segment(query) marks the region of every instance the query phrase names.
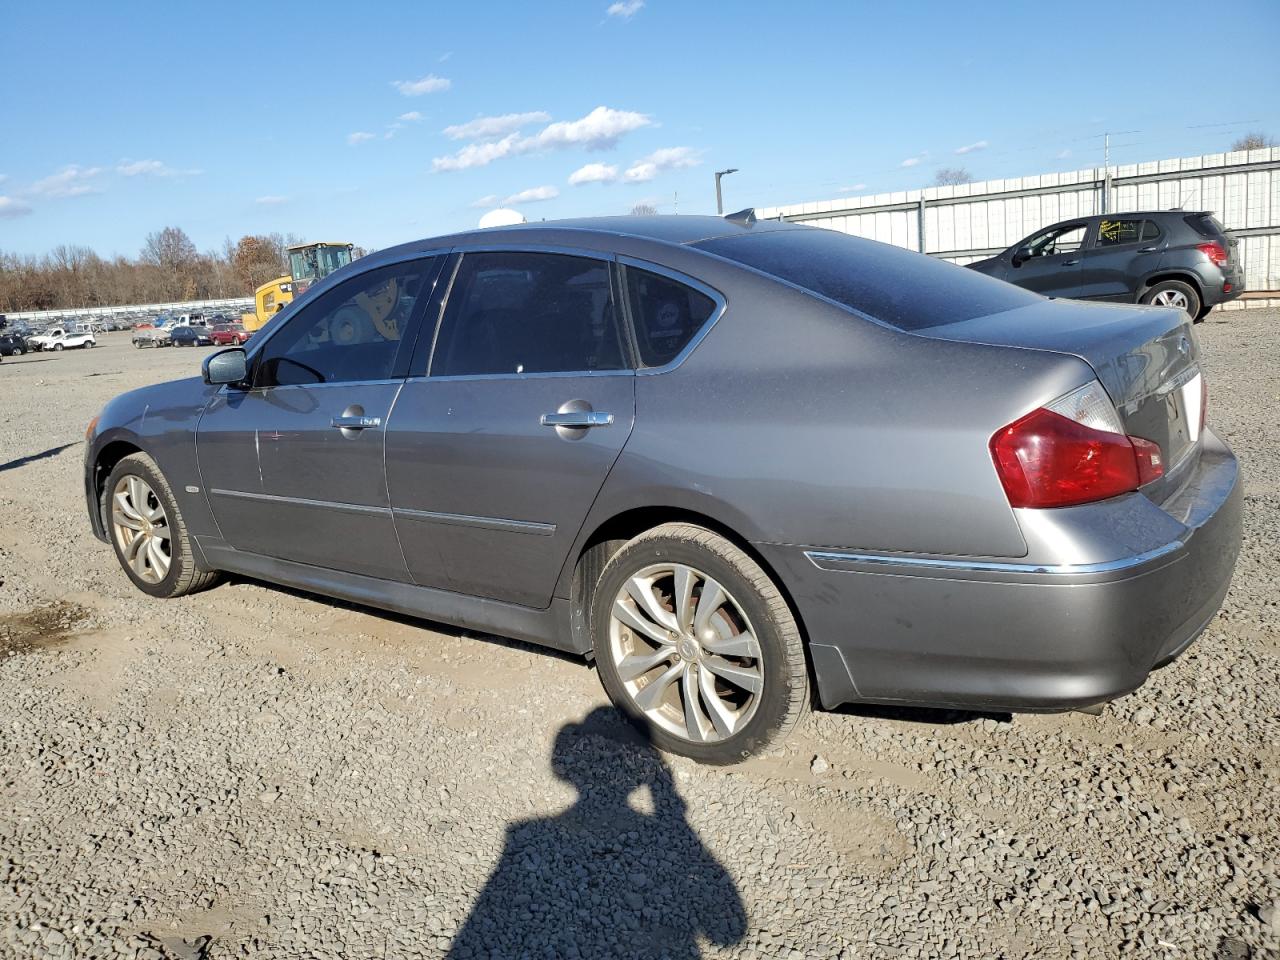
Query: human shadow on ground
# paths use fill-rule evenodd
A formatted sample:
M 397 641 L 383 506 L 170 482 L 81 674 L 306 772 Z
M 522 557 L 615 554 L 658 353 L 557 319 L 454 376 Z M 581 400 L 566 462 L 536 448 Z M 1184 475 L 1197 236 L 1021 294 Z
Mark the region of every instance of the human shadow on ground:
M 0 472 L 19 468 L 33 462 L 53 457 L 70 448 L 78 445 L 83 441 L 75 441 L 47 449 L 38 453 L 25 456 L 0 464 Z
M 575 805 L 557 816 L 520 821 L 509 826 L 502 855 L 450 948 L 450 960 L 517 958 L 642 958 L 656 960 L 693 960 L 700 957 L 699 939 L 727 947 L 744 939 L 747 917 L 735 883 L 686 821 L 684 803 L 675 790 L 669 768 L 656 750 L 611 708 L 593 709 L 582 723 L 565 725 L 557 734 L 551 758 L 553 773 L 579 791 Z

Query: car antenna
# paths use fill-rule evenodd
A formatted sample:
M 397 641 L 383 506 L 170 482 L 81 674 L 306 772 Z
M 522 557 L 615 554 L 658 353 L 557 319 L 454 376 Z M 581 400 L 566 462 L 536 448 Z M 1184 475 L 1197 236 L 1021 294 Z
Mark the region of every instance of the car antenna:
M 747 208 L 724 216 L 724 219 L 733 222 L 749 225 L 756 222 L 756 218 L 754 208 Z

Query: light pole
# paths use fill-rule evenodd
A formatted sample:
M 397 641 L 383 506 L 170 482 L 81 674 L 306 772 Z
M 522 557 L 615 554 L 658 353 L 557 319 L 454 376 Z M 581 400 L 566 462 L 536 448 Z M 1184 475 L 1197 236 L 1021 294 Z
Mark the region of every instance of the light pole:
M 715 183 L 716 191 L 717 215 L 723 215 L 723 206 L 721 184 L 722 177 L 739 171 L 737 168 L 730 168 L 725 170 L 715 172 Z

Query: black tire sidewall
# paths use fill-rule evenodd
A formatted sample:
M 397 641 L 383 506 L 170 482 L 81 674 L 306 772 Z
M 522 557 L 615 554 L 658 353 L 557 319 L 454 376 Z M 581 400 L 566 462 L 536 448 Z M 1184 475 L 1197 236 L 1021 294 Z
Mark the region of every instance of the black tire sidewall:
M 787 716 L 792 678 L 788 675 L 786 645 L 778 625 L 764 598 L 734 565 L 710 550 L 676 538 L 652 537 L 628 544 L 607 563 L 592 600 L 591 629 L 595 661 L 604 687 L 615 705 L 641 727 L 657 747 L 668 752 L 684 755 L 704 763 L 721 764 L 740 762 L 768 742 Z M 644 567 L 665 562 L 681 563 L 697 568 L 719 582 L 733 596 L 748 617 L 764 657 L 764 695 L 748 725 L 728 739 L 706 744 L 690 742 L 657 727 L 633 704 L 618 675 L 608 648 L 612 602 L 628 577 Z
M 149 458 L 130 456 L 121 460 L 108 476 L 100 500 L 104 526 L 120 567 L 138 589 L 154 597 L 167 598 L 175 595 L 177 585 L 183 578 L 192 561 L 181 533 L 180 515 L 167 483 Z M 124 558 L 111 521 L 111 499 L 118 481 L 126 475 L 135 475 L 145 480 L 163 503 L 170 532 L 171 563 L 167 576 L 157 583 L 150 583 L 139 578 Z
M 1155 296 L 1163 290 L 1176 290 L 1182 292 L 1189 299 L 1189 308 L 1185 311 L 1194 323 L 1203 305 L 1202 300 L 1194 287 L 1182 281 L 1169 280 L 1156 283 L 1143 297 L 1143 303 L 1150 305 Z

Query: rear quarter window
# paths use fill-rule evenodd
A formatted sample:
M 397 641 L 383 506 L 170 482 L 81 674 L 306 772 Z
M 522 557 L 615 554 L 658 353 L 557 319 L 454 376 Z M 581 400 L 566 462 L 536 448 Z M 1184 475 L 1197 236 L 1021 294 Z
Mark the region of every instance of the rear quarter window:
M 1219 221 L 1212 215 L 1205 213 L 1187 215 L 1184 220 L 1190 227 L 1203 237 L 1210 238 L 1217 238 L 1225 235 L 1225 230 Z
M 969 269 L 889 245 L 825 229 L 806 227 L 751 235 L 719 238 L 700 242 L 696 247 L 791 283 L 903 331 L 920 330 L 1016 309 L 1038 301 L 1040 296 Z

